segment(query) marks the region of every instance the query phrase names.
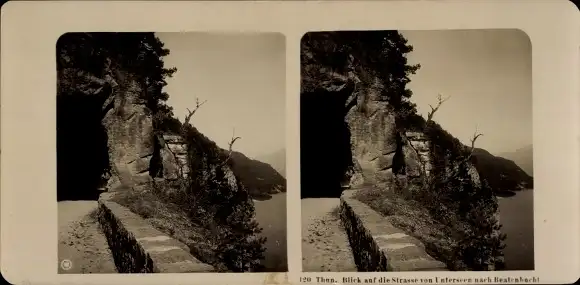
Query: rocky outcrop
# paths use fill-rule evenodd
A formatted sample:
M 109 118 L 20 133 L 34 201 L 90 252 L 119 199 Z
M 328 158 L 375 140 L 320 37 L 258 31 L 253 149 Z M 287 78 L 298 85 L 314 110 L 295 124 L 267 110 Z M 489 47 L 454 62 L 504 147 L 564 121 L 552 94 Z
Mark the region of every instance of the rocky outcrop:
M 138 96 L 142 91 L 136 81 L 125 84 L 125 89 L 115 91 L 110 100 L 105 101 L 103 108 L 106 112 L 102 120 L 103 125 L 107 133 L 111 173 L 107 185 L 108 191 L 116 191 L 142 187 L 156 178 L 161 178 L 169 180 L 175 180 L 181 177 L 185 178 L 190 173 L 187 158 L 187 145 L 181 136 L 168 134 L 156 135 L 153 126 L 153 121 L 150 110 L 146 107 L 145 101 Z M 154 158 L 160 158 L 160 162 L 156 162 Z M 162 171 L 157 173 L 159 167 Z
M 103 108 L 106 112 L 102 119 L 102 123 L 107 133 L 110 164 L 111 169 L 107 187 L 109 191 L 117 191 L 132 188 L 140 188 L 150 182 L 155 178 L 163 178 L 169 180 L 174 180 L 180 177 L 187 177 L 189 170 L 187 159 L 187 145 L 179 135 L 156 135 L 154 130 L 151 112 L 146 106 L 146 101 L 138 97 L 142 91 L 138 83 L 134 81 L 124 85 L 125 89 L 115 91 L 109 100 L 105 101 Z M 160 174 L 156 172 L 158 167 L 162 170 Z M 160 162 L 156 162 L 154 158 L 160 158 Z
M 150 111 L 146 106 L 144 100 L 139 96 L 142 92 L 141 87 L 136 80 L 132 80 L 130 75 L 126 75 L 126 82 L 114 89 L 113 93 L 105 103 L 103 107 L 105 114 L 102 119 L 102 123 L 106 130 L 108 138 L 108 144 L 111 173 L 111 177 L 108 184 L 109 191 L 116 191 L 141 186 L 153 180 L 149 173 L 150 165 L 154 152 L 154 143 L 153 124 Z
M 351 139 L 351 150 L 353 157 L 356 161 L 352 164 L 357 164 L 364 173 L 374 173 L 375 177 L 371 178 L 373 180 L 383 180 L 392 176 L 393 159 L 397 151 L 398 147 L 397 132 L 395 128 L 395 117 L 393 113 L 389 111 L 388 103 L 380 100 L 379 96 L 383 87 L 376 77 L 371 78 L 369 82 L 362 82 L 355 76 L 356 86 L 346 102 L 348 110 L 345 119 L 350 131 Z M 356 177 L 351 180 L 351 186 L 357 182 Z

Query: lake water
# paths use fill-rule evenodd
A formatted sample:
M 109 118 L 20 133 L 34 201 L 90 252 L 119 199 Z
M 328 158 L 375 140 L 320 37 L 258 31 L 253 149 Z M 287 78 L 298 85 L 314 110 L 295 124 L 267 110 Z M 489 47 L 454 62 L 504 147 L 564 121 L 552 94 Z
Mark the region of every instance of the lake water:
M 504 253 L 507 270 L 534 270 L 534 249 L 533 190 L 517 191 L 515 196 L 509 197 L 499 198 L 500 217 L 500 221 L 503 225 L 502 231 L 507 234 L 506 243 L 506 247 Z
M 266 247 L 264 264 L 266 271 L 273 272 L 284 272 L 288 270 L 287 259 L 287 223 L 286 218 L 287 214 L 286 197 L 286 193 L 278 193 L 272 195 L 271 199 L 260 201 L 254 200 L 256 216 L 256 220 L 263 229 L 262 234 L 267 240 L 265 246 Z

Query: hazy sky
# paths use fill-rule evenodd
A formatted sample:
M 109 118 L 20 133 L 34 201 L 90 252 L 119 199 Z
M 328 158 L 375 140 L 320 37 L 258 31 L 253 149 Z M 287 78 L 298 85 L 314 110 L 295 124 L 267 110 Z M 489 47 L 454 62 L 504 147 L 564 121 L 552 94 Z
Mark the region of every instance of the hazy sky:
M 451 98 L 435 114 L 435 119 L 447 130 L 466 144 L 476 130 L 485 135 L 478 139 L 477 146 L 496 154 L 517 149 L 532 143 L 532 109 L 531 44 L 524 32 L 513 30 L 487 30 L 451 31 L 402 31 L 415 50 L 408 57 L 412 63 L 420 63 L 422 67 L 411 79 L 409 86 L 414 92 L 412 99 L 418 106 L 419 112 L 425 115 L 430 110 L 428 105 L 436 103 L 438 93 Z M 157 35 L 172 52 L 164 59 L 167 66 L 176 66 L 178 70 L 165 89 L 171 95 L 168 104 L 174 107 L 175 113 L 181 121 L 189 108 L 194 108 L 196 98 L 207 101 L 194 116 L 191 121 L 199 130 L 225 149 L 235 127 L 235 135 L 243 137 L 235 143 L 235 149 L 255 158 L 272 153 L 285 147 L 285 44 L 283 35 L 274 34 L 158 33 Z
M 242 139 L 235 141 L 234 149 L 254 158 L 280 150 L 285 147 L 285 37 L 280 34 L 240 34 L 192 33 L 156 33 L 160 39 L 171 52 L 164 60 L 167 67 L 177 67 L 177 71 L 172 78 L 167 80 L 168 86 L 164 89 L 171 95 L 168 104 L 174 107 L 174 113 L 182 121 L 187 112 L 186 108 L 194 109 L 196 97 L 201 101 L 208 100 L 195 114 L 190 121 L 198 130 L 211 139 L 220 147 L 227 148 L 233 132 Z
M 419 112 L 425 116 L 430 109 L 428 105 L 437 103 L 437 93 L 450 97 L 435 114 L 434 119 L 452 134 L 468 145 L 475 130 L 485 135 L 477 139 L 476 146 L 486 149 L 494 154 L 512 151 L 532 143 L 532 114 L 531 45 L 528 38 L 523 32 L 515 30 L 474 30 L 470 31 L 402 31 L 415 50 L 407 56 L 412 63 L 420 63 L 422 67 L 412 78 L 409 88 L 414 92 L 412 99 L 418 106 Z

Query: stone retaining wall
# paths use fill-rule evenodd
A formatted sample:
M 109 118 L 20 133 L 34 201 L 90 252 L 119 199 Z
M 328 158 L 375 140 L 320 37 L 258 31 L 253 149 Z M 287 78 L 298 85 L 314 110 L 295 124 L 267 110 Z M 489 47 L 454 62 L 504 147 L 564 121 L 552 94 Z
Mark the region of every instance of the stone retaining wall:
M 177 170 L 176 177 L 172 178 L 174 179 L 180 176 L 186 178 L 189 174 L 188 153 L 187 144 L 181 136 L 177 135 L 168 135 L 163 135 L 163 140 L 165 145 L 163 151 L 171 155 L 173 159 L 171 164 L 175 164 Z
M 100 199 L 98 215 L 99 222 L 106 237 L 117 268 L 120 273 L 177 273 L 200 272 L 214 272 L 213 266 L 203 263 L 190 254 L 188 246 L 162 233 L 154 228 L 139 216 L 133 213 L 127 208 L 106 199 Z
M 447 271 L 445 264 L 436 260 L 426 253 L 424 245 L 418 240 L 408 235 L 388 222 L 383 216 L 362 202 L 352 198 L 353 190 L 348 190 L 343 192 L 341 197 L 340 216 L 348 237 L 358 270 L 362 272 L 393 271 Z
M 407 176 L 412 177 L 420 177 L 424 171 L 424 175 L 428 176 L 433 168 L 430 156 L 430 142 L 424 133 L 418 132 L 405 132 L 405 143 L 403 147 L 403 151 L 405 155 L 405 162 L 407 170 Z

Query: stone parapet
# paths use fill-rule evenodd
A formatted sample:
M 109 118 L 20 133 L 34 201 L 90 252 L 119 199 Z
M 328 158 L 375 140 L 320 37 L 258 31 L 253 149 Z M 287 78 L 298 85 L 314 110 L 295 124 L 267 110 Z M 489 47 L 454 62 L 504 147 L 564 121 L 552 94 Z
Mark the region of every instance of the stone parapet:
M 341 195 L 340 217 L 348 236 L 353 254 L 359 271 L 364 272 L 391 271 L 447 271 L 445 263 L 436 260 L 425 251 L 425 246 L 417 239 L 408 235 L 401 230 L 395 227 L 383 216 L 362 202 L 351 197 L 356 190 L 347 190 Z
M 120 273 L 179 273 L 202 272 L 214 272 L 214 267 L 200 261 L 190 254 L 188 246 L 162 233 L 149 224 L 142 218 L 119 204 L 105 199 L 99 199 L 98 218 L 111 250 L 117 268 Z

